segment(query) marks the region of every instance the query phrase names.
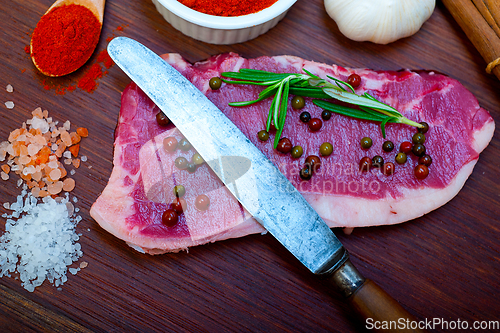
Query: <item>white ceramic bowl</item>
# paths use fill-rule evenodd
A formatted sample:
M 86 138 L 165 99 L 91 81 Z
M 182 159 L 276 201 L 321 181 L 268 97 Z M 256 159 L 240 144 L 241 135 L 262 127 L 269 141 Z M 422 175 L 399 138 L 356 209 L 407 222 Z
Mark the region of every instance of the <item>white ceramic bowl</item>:
M 297 0 L 279 0 L 271 6 L 256 13 L 234 17 L 224 17 L 205 14 L 194 10 L 182 4 L 176 0 L 152 0 L 160 14 L 175 28 L 185 34 L 195 39 L 212 44 L 231 44 L 244 42 L 252 39 L 266 32 L 277 24 L 286 14 L 289 9 Z

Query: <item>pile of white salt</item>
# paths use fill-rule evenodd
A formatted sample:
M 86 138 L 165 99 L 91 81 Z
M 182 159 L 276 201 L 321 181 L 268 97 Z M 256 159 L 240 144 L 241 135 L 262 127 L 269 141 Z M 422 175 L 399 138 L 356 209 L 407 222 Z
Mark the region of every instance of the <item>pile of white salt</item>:
M 17 272 L 24 288 L 31 292 L 46 280 L 58 287 L 67 281 L 68 267 L 79 259 L 83 254 L 75 228 L 82 217 L 73 214 L 75 210 L 68 196 L 55 198 L 45 197 L 39 204 L 37 199 L 24 189 L 13 204 L 4 204 L 4 207 L 13 211 L 10 215 L 4 213 L 2 217 L 7 218 L 5 232 L 0 238 L 0 277 L 9 276 L 13 273 Z M 76 274 L 79 268 L 68 268 L 72 274 Z

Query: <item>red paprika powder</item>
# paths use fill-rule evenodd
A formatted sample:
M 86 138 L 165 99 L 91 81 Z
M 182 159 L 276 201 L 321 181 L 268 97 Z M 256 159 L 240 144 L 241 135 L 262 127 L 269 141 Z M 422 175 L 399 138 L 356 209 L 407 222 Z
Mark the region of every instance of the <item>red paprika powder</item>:
M 71 4 L 57 7 L 53 9 L 48 13 L 42 16 L 33 32 L 31 42 L 31 55 L 40 71 L 46 75 L 55 76 L 65 75 L 74 71 L 81 67 L 91 56 L 99 40 L 101 25 L 97 17 L 87 8 L 80 5 Z
M 274 4 L 277 0 L 201 0 L 177 0 L 182 4 L 194 10 L 207 14 L 217 16 L 240 16 L 258 12 Z
M 97 88 L 97 84 L 96 80 L 102 77 L 104 73 L 103 72 L 102 68 L 98 63 L 94 63 L 89 69 L 87 73 L 78 81 L 78 87 L 83 90 L 88 92 L 92 92 L 93 91 Z

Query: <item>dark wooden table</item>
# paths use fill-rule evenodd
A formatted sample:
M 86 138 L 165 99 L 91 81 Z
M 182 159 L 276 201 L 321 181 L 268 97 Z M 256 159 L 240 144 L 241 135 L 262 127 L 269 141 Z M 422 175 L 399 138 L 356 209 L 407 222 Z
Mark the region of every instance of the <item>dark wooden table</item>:
M 100 81 L 96 92 L 90 93 L 79 90 L 60 95 L 43 87 L 43 77 L 37 73 L 24 49 L 38 20 L 53 0 L 28 0 L 5 4 L 0 12 L 0 120 L 0 141 L 6 140 L 10 131 L 20 126 L 37 106 L 48 110 L 53 118 L 89 128 L 91 135 L 82 144 L 81 153 L 90 159 L 76 174 L 77 186 L 75 191 L 83 219 L 78 226 L 87 267 L 74 276 L 70 274 L 60 291 L 46 282 L 32 293 L 26 292 L 15 278 L 0 278 L 0 332 L 76 331 L 151 332 L 155 331 L 188 332 L 244 331 L 261 332 L 363 332 L 363 323 L 357 321 L 338 295 L 330 292 L 270 236 L 255 235 L 194 248 L 187 253 L 152 256 L 139 254 L 100 228 L 87 212 L 106 184 L 112 168 L 112 142 L 120 104 L 120 93 L 130 81 L 115 65 Z M 476 321 L 500 321 L 500 245 L 500 184 L 500 137 L 497 131 L 489 147 L 482 153 L 473 173 L 461 191 L 451 202 L 423 217 L 400 225 L 356 229 L 349 237 L 335 231 L 353 256 L 353 261 L 366 276 L 376 281 L 421 320 L 467 321 L 470 327 Z M 459 80 L 478 98 L 480 105 L 490 111 L 496 122 L 500 121 L 500 81 L 484 72 L 486 64 L 442 4 L 438 2 L 435 12 L 416 35 L 388 45 L 353 42 L 344 37 L 326 13 L 321 0 L 298 1 L 279 25 L 259 38 L 242 44 L 219 46 L 196 41 L 173 29 L 160 15 L 150 1 L 111 0 L 106 4 L 104 26 L 96 54 L 106 47 L 108 38 L 121 35 L 132 37 L 146 44 L 158 53 L 177 52 L 193 63 L 215 54 L 231 51 L 247 57 L 288 54 L 327 63 L 384 70 L 397 70 L 401 68 L 437 70 Z M 0 202 L 12 202 L 19 193 L 14 180 L 1 183 Z M 67 78 L 49 82 L 53 84 L 67 84 L 81 77 L 85 68 Z M 8 110 L 3 104 L 7 99 L 15 102 L 14 110 Z M 14 93 L 7 93 L 4 87 L 9 83 L 15 88 Z M 0 230 L 4 230 L 5 219 L 1 218 Z M 440 325 L 436 331 L 448 331 Z

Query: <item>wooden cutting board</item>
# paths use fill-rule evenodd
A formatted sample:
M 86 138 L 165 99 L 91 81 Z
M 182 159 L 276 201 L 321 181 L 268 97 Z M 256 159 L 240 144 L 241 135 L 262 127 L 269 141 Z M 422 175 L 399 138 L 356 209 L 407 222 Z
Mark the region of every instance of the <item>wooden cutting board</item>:
M 88 213 L 91 205 L 105 186 L 112 168 L 112 146 L 120 103 L 120 93 L 130 81 L 117 66 L 111 67 L 93 94 L 78 90 L 61 95 L 53 89 L 44 90 L 43 76 L 37 73 L 24 49 L 37 22 L 53 0 L 27 0 L 5 5 L 0 12 L 0 141 L 6 140 L 10 131 L 20 126 L 37 106 L 48 110 L 51 116 L 60 121 L 70 120 L 74 125 L 87 127 L 91 135 L 81 144 L 81 154 L 89 157 L 76 174 L 77 187 L 74 191 L 83 219 L 78 226 L 87 267 L 74 276 L 69 274 L 67 282 L 59 290 L 46 282 L 32 293 L 23 290 L 18 279 L 0 278 L 0 332 L 77 331 L 152 332 L 217 332 L 221 331 L 284 332 L 358 332 L 364 329 L 337 294 L 329 291 L 269 235 L 256 235 L 193 248 L 187 253 L 152 256 L 140 254 L 100 228 Z M 451 202 L 423 217 L 400 225 L 356 229 L 349 237 L 336 230 L 361 272 L 382 286 L 421 320 L 466 321 L 471 328 L 475 321 L 499 321 L 500 272 L 500 185 L 498 181 L 500 166 L 500 138 L 497 132 L 488 148 L 482 153 L 473 173 L 461 191 Z M 248 58 L 264 55 L 293 55 L 320 62 L 384 70 L 413 69 L 430 69 L 444 73 L 462 82 L 498 122 L 500 118 L 500 81 L 484 72 L 485 63 L 442 4 L 438 2 L 434 13 L 417 34 L 389 45 L 353 42 L 344 37 L 326 13 L 321 0 L 298 1 L 276 27 L 257 39 L 241 44 L 221 46 L 202 43 L 185 36 L 166 23 L 150 1 L 109 0 L 106 6 L 103 30 L 96 54 L 107 46 L 107 39 L 116 36 L 128 36 L 144 43 L 158 53 L 177 52 L 193 63 L 215 54 L 232 51 Z M 20 191 L 13 179 L 1 183 L 0 202 L 13 202 Z M 81 77 L 84 69 L 68 77 L 45 84 L 67 84 Z M 16 104 L 10 111 L 2 104 L 9 99 Z M 4 88 L 9 83 L 15 88 L 12 94 Z M 0 220 L 0 231 L 4 230 L 5 218 Z M 445 326 L 436 326 L 436 331 L 447 331 Z M 7 212 L 0 204 L 0 213 Z

